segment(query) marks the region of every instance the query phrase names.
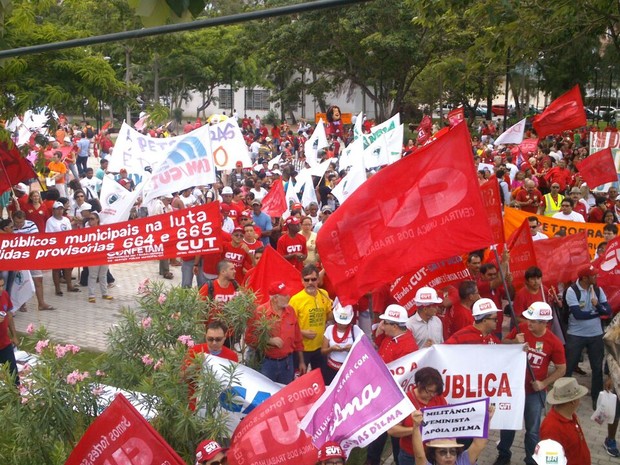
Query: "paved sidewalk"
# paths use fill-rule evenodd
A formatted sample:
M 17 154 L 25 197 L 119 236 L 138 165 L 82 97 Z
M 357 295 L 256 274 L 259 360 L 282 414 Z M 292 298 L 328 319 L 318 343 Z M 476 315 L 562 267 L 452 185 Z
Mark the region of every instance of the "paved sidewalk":
M 44 273 L 44 284 L 46 301 L 57 309 L 53 311 L 38 311 L 35 297 L 29 302 L 27 313 L 17 312 L 15 320 L 18 332 L 25 333 L 28 324 L 32 323 L 37 327 L 44 324 L 52 339 L 60 342 L 76 344 L 90 350 L 105 351 L 107 347 L 106 332 L 116 323 L 121 307 L 136 308 L 137 289 L 139 284 L 146 277 L 152 281 L 161 280 L 171 285 L 180 285 L 181 267 L 170 267 L 175 277 L 171 280 L 163 280 L 158 274 L 158 261 L 113 265 L 111 271 L 117 283 L 110 291 L 115 300 L 105 302 L 98 295 L 96 304 L 88 303 L 87 289 L 81 287 L 82 293 L 64 293 L 64 297 L 55 296 L 50 271 Z M 620 464 L 620 459 L 609 457 L 601 445 L 607 433 L 606 425 L 601 426 L 590 420 L 592 409 L 590 396 L 585 396 L 582 401 L 578 414 L 591 451 L 593 465 Z M 489 444 L 478 461 L 479 465 L 492 465 L 497 455 L 495 447 L 499 438 L 499 431 L 491 431 Z M 512 449 L 513 453 L 512 464 L 524 464 L 523 432 L 518 432 Z M 590 387 L 590 377 L 577 375 L 577 379 L 579 383 Z M 580 365 L 589 373 L 589 365 L 587 359 Z M 388 464 L 393 463 L 390 455 L 384 463 Z M 72 273 L 77 277 L 77 268 Z M 62 291 L 66 290 L 65 284 Z

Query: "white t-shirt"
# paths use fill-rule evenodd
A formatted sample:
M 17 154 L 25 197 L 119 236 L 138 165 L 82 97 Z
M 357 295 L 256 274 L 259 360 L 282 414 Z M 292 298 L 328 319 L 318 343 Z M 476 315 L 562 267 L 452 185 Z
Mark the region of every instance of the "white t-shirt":
M 539 231 L 538 230 L 536 234 L 532 236 L 532 240 L 535 241 L 541 240 L 548 239 L 548 236 L 543 233 Z
M 254 198 L 262 202 L 262 201 L 267 194 L 268 193 L 267 190 L 262 187 L 261 187 L 259 191 L 256 191 L 255 188 L 253 188 L 249 191 L 252 192 L 254 194 Z
M 57 219 L 53 216 L 47 220 L 46 225 L 45 232 L 53 232 L 51 233 L 66 231 L 71 230 L 72 228 L 70 220 L 66 217 L 63 216 L 61 219 Z
M 336 325 L 330 325 L 325 329 L 324 336 L 329 342 L 329 346 L 338 345 L 352 345 L 355 339 L 357 339 L 365 333 L 356 325 L 351 325 L 351 330 L 347 338 L 340 342 L 336 342 L 333 337 L 333 330 Z M 334 351 L 329 354 L 328 358 L 340 364 L 344 362 L 348 352 L 346 351 Z M 343 337 L 345 332 L 338 331 L 337 332 L 338 337 Z
M 102 180 L 95 177 L 93 177 L 90 179 L 86 178 L 80 179 L 80 183 L 83 189 L 89 191 L 91 195 L 89 197 L 87 194 L 87 198 L 98 198 L 98 193 L 102 184 Z
M 585 220 L 582 215 L 574 211 L 573 211 L 568 215 L 564 214 L 563 212 L 559 212 L 553 215 L 552 218 L 561 220 L 578 222 L 585 223 Z

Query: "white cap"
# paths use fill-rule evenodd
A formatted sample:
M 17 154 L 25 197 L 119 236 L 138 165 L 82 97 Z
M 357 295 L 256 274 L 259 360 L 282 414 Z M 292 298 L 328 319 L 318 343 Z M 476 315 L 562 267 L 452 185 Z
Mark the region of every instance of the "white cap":
M 500 311 L 492 300 L 487 298 L 481 298 L 474 303 L 472 309 L 472 314 L 474 317 L 478 316 L 482 316 L 488 314 L 495 313 Z
M 55 201 L 53 205 L 53 209 L 60 208 L 64 208 L 64 204 L 63 203 L 59 201 Z
M 553 319 L 553 314 L 550 305 L 545 302 L 533 302 L 522 314 L 523 317 L 529 320 L 540 320 L 549 321 Z
M 424 306 L 431 305 L 440 304 L 444 301 L 440 298 L 439 299 L 437 292 L 431 287 L 426 286 L 418 289 L 416 292 L 414 299 L 415 304 L 419 306 Z
M 395 304 L 390 304 L 386 309 L 384 313 L 379 318 L 383 320 L 394 322 L 400 324 L 405 324 L 409 318 L 407 312 L 405 308 L 399 305 Z
M 90 203 L 86 202 L 84 202 L 80 208 L 80 211 L 91 211 L 92 209 L 92 205 Z
M 564 449 L 560 443 L 550 439 L 546 439 L 539 442 L 536 446 L 534 453 L 532 457 L 538 465 L 566 465 L 567 461 Z
M 338 307 L 333 309 L 333 316 L 336 323 L 345 324 L 349 324 L 353 320 L 354 314 L 352 306 L 348 305 L 343 307 L 338 304 Z
M 231 187 L 229 186 L 225 186 L 222 190 L 221 194 L 224 195 L 228 194 L 232 195 L 233 193 L 233 191 Z

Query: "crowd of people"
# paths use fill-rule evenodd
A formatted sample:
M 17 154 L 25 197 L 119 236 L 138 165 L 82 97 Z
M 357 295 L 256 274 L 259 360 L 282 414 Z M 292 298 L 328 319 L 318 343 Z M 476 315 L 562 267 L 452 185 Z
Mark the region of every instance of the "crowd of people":
M 197 287 L 202 298 L 224 303 L 235 297 L 268 246 L 274 249 L 300 273 L 303 290 L 293 293 L 285 283 L 276 280 L 269 285 L 267 302 L 259 306 L 248 324 L 244 339 L 258 351 L 255 326 L 259 316 L 274 321 L 267 343 L 260 354 L 260 372 L 278 383 L 287 384 L 309 369 L 320 369 L 327 385 L 334 379 L 353 343 L 364 333 L 372 339 L 385 364 L 432 344 L 526 344 L 530 368 L 526 380 L 525 437 L 526 464 L 536 464 L 538 456 L 554 444 L 540 440 L 553 440 L 564 448 L 569 465 L 589 463 L 589 452 L 575 410 L 586 392 L 571 376 L 577 371 L 585 348 L 591 367 L 591 400 L 595 406 L 600 391 L 613 388 L 605 374 L 603 335 L 607 324 L 618 310 L 610 307 L 604 290 L 596 284 L 596 268 L 590 265 L 577 271 L 578 280 L 543 290 L 541 269 L 533 266 L 525 273 L 525 287 L 514 289 L 507 250 L 497 262 L 485 251 L 473 251 L 465 256 L 470 278 L 443 288 L 422 287 L 416 291 L 413 307 L 408 310 L 389 295 L 368 295 L 352 306 L 340 306 L 321 265 L 321 251 L 316 248 L 316 234 L 340 204 L 331 191 L 346 175 L 348 167 L 338 166 L 338 152 L 353 139 L 352 129 L 330 121 L 326 129 L 329 145 L 318 157 L 333 160 L 323 177 L 314 179 L 317 201 L 302 205 L 300 195 L 282 217 L 271 217 L 261 210 L 274 182 L 295 185 L 297 173 L 308 166 L 303 147 L 313 128 L 302 120 L 294 128 L 285 121 L 268 129 L 259 117 L 239 119 L 253 165 L 245 168 L 240 161 L 232 171 L 220 173 L 216 184 L 196 186 L 143 203 L 140 199 L 133 209 L 133 217 L 165 213 L 215 201 L 220 201 L 222 252 L 217 254 L 159 261 L 159 273 L 165 280 L 174 277 L 170 267 L 180 266 L 182 287 Z M 588 139 L 593 128 L 583 128 L 540 141 L 536 149 L 523 154 L 518 146 L 493 146 L 497 128 L 487 121 L 472 136 L 472 156 L 481 185 L 493 176 L 498 181 L 503 205 L 526 211 L 533 240 L 545 240 L 537 214 L 570 221 L 604 223 L 604 241 L 596 252 L 602 255 L 608 242 L 617 236 L 620 199 L 615 186 L 600 194 L 582 182 L 576 164 L 588 155 Z M 135 189 L 135 182 L 125 170 L 110 174 L 107 157 L 115 150 L 106 130 L 97 135 L 87 123 L 78 129 L 63 121 L 49 150 L 49 161 L 35 182 L 14 186 L 14 197 L 5 202 L 9 217 L 0 221 L 0 234 L 52 232 L 99 226 L 99 198 L 103 176 L 112 176 L 127 190 Z M 387 439 L 391 438 L 395 463 L 474 463 L 487 442 L 457 443 L 450 438 L 421 446 L 419 409 L 445 403 L 442 377 L 434 367 L 424 367 L 415 374 L 415 385 L 406 393 L 416 408 L 414 415 L 376 440 L 368 449 L 368 464 L 378 465 Z M 194 348 L 190 357 L 208 353 L 237 361 L 237 355 L 229 343 L 229 329 L 216 319 L 207 326 L 205 344 Z M 98 290 L 104 300 L 113 300 L 114 279 L 107 265 L 86 268 L 78 278 L 81 286 L 88 288 L 88 302 L 96 302 Z M 0 328 L 6 327 L 5 349 L 15 334 L 10 310 L 28 310 L 10 308 L 11 272 L 0 275 L 7 288 L 1 295 L 4 316 Z M 62 296 L 64 283 L 67 292 L 80 292 L 80 286 L 72 282 L 72 268 L 52 271 L 55 295 Z M 495 465 L 510 464 L 515 431 L 502 431 Z M 217 443 L 198 446 L 197 463 L 217 463 L 225 452 Z M 41 271 L 31 269 L 39 310 L 54 310 L 46 301 Z M 608 455 L 620 457 L 613 428 L 603 443 Z M 562 308 L 567 308 L 567 326 L 561 331 L 551 324 Z M 154 137 L 166 137 L 175 133 L 167 128 L 142 130 Z M 414 156 L 416 143 L 411 139 L 403 148 L 404 156 Z M 198 120 L 183 127 L 185 133 L 203 124 Z M 364 120 L 363 132 L 371 132 L 372 122 Z M 545 401 L 553 406 L 543 421 Z M 511 302 L 513 312 L 503 310 Z M 269 164 L 278 155 L 280 163 Z M 100 164 L 95 171 L 89 164 Z

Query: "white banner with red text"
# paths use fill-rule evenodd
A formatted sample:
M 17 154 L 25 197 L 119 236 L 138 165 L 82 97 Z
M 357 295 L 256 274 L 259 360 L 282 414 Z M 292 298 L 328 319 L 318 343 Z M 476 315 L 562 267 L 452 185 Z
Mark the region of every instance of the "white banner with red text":
M 426 349 L 422 349 L 388 364 L 389 370 L 405 392 L 414 382 L 414 374 L 420 368 L 429 366 L 439 370 L 444 380 L 444 396 L 449 403 L 457 403 L 488 398 L 497 406 L 490 425 L 491 429 L 501 429 L 518 430 L 522 429 L 525 393 L 526 355 L 521 345 L 489 345 L 473 344 L 471 345 L 434 345 Z
M 21 234 L 4 235 L 0 241 L 0 271 L 27 269 L 60 269 L 74 267 L 84 267 L 137 261 L 158 260 L 177 257 L 181 258 L 220 252 L 221 215 L 219 211 L 219 202 L 213 202 L 208 204 L 160 215 L 124 222 L 55 233 Z

